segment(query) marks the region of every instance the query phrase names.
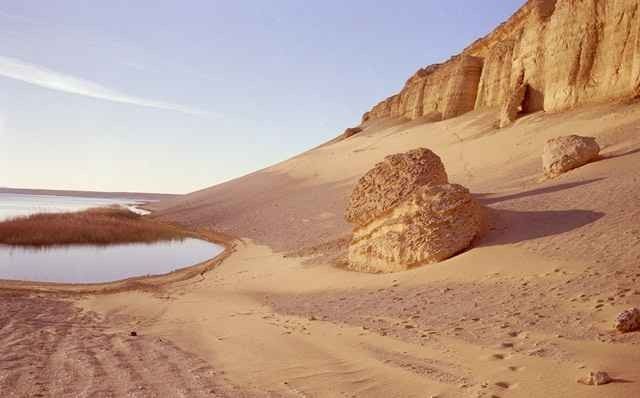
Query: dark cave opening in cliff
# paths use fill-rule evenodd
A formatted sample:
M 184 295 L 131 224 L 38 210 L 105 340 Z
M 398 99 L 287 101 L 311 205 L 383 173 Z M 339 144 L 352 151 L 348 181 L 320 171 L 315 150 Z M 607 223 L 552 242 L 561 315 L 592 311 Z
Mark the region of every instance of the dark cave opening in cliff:
M 540 90 L 535 88 L 527 84 L 525 93 L 524 98 L 521 105 L 520 112 L 522 114 L 528 114 L 533 113 L 544 110 L 544 93 Z

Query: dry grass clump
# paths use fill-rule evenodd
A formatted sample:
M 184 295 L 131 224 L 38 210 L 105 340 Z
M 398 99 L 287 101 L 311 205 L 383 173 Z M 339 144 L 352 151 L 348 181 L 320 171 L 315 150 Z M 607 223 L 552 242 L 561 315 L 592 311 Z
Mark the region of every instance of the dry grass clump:
M 65 245 L 105 245 L 129 243 L 151 243 L 161 241 L 178 240 L 183 239 L 191 235 L 174 226 L 154 221 L 133 213 L 126 209 L 115 207 L 98 208 L 72 213 L 49 213 L 37 214 L 8 220 L 0 223 L 0 244 L 16 246 L 43 247 Z

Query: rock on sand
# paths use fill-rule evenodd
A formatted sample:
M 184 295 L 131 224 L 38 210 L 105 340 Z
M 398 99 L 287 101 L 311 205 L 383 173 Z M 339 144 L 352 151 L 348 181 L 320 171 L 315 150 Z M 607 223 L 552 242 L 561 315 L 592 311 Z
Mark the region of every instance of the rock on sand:
M 542 158 L 544 173 L 551 177 L 559 175 L 572 169 L 577 168 L 597 159 L 601 148 L 593 137 L 584 137 L 576 135 L 571 135 L 554 138 L 548 141 L 544 148 Z

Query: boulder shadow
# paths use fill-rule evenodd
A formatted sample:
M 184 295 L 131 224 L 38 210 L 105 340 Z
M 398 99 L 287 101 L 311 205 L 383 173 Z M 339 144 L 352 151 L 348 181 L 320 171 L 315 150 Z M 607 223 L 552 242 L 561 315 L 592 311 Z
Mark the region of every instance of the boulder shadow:
M 620 151 L 607 154 L 601 155 L 599 161 L 610 159 L 618 158 L 627 156 L 638 153 L 640 152 L 640 148 L 636 148 L 636 149 L 625 151 Z
M 605 213 L 587 210 L 527 211 L 517 211 L 486 208 L 489 227 L 484 235 L 477 243 L 477 247 L 509 244 L 518 243 L 561 234 L 569 232 L 591 224 L 604 217 Z
M 495 197 L 485 197 L 493 194 L 489 193 L 473 194 L 482 205 L 489 205 L 507 201 L 519 199 L 534 196 L 563 191 L 566 190 L 604 180 L 606 178 L 598 178 L 577 182 L 567 183 L 534 189 L 522 192 Z
M 616 378 L 612 378 L 611 383 L 620 383 L 624 384 L 635 383 L 635 381 L 626 379 Z

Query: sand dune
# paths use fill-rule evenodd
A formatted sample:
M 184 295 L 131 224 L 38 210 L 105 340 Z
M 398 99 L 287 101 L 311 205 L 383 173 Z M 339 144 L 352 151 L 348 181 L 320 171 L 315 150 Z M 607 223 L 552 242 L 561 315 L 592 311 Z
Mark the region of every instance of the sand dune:
M 640 332 L 620 334 L 612 324 L 620 311 L 640 305 L 640 109 L 638 90 L 637 0 L 590 2 L 532 0 L 500 27 L 447 62 L 419 70 L 398 94 L 381 102 L 363 116 L 363 124 L 314 149 L 267 168 L 211 188 L 149 204 L 158 220 L 179 224 L 226 245 L 227 251 L 215 260 L 171 274 L 94 286 L 42 286 L 26 282 L 0 282 L 0 389 L 2 396 L 147 397 L 236 396 L 303 397 L 621 397 L 640 397 Z M 450 182 L 464 185 L 486 210 L 489 227 L 467 250 L 443 262 L 392 274 L 351 273 L 344 268 L 352 226 L 343 219 L 348 199 L 358 179 L 386 156 L 421 147 L 431 149 L 442 159 Z M 541 158 L 544 144 L 551 138 L 574 134 L 595 138 L 602 149 L 598 160 L 553 178 L 544 177 Z M 613 383 L 596 387 L 575 382 L 593 371 L 606 371 Z
M 638 180 L 640 107 L 636 104 L 604 104 L 556 114 L 533 113 L 507 129 L 495 130 L 496 112 L 478 112 L 438 123 L 391 121 L 373 125 L 349 139 L 328 144 L 254 174 L 185 197 L 156 204 L 158 218 L 192 227 L 224 232 L 218 238 L 233 242 L 222 262 L 208 272 L 186 279 L 169 276 L 166 284 L 158 278 L 138 291 L 135 284 L 123 285 L 119 293 L 72 295 L 64 299 L 21 293 L 3 296 L 10 316 L 2 322 L 3 368 L 0 386 L 18 396 L 41 394 L 48 396 L 197 396 L 208 391 L 221 396 L 264 395 L 270 396 L 511 397 L 629 397 L 639 394 L 640 335 L 615 333 L 612 322 L 619 311 L 640 304 L 639 278 L 640 240 L 640 187 Z M 351 227 L 342 219 L 347 197 L 358 177 L 386 155 L 421 146 L 431 148 L 443 158 L 451 181 L 465 184 L 488 210 L 491 227 L 473 248 L 445 262 L 390 275 L 359 274 L 339 268 Z M 545 139 L 572 133 L 596 137 L 603 148 L 602 159 L 553 179 L 542 179 L 541 155 Z M 615 379 L 613 384 L 593 388 L 575 382 L 592 370 L 605 370 Z M 132 329 L 141 334 L 135 338 L 127 335 Z
M 639 107 L 633 104 L 605 104 L 559 114 L 533 114 L 504 130 L 491 129 L 496 114 L 476 113 L 439 123 L 395 123 L 319 148 L 252 175 L 164 204 L 159 217 L 195 227 L 212 228 L 243 238 L 229 258 L 202 279 L 176 283 L 153 294 L 130 292 L 89 298 L 79 304 L 97 313 L 121 316 L 147 334 L 168 339 L 223 370 L 231 382 L 278 396 L 509 397 L 629 397 L 639 393 L 640 335 L 615 333 L 611 324 L 619 310 L 640 305 L 638 286 L 640 250 L 640 188 L 636 166 L 640 160 Z M 466 184 L 490 213 L 491 229 L 471 250 L 444 262 L 389 276 L 347 272 L 331 263 L 341 255 L 350 228 L 342 219 L 347 194 L 361 173 L 388 154 L 420 146 L 428 147 L 442 156 L 452 181 Z M 595 136 L 603 147 L 603 159 L 551 180 L 542 180 L 541 153 L 545 139 L 570 133 Z M 617 382 L 596 388 L 578 384 L 575 380 L 593 370 L 606 370 Z

